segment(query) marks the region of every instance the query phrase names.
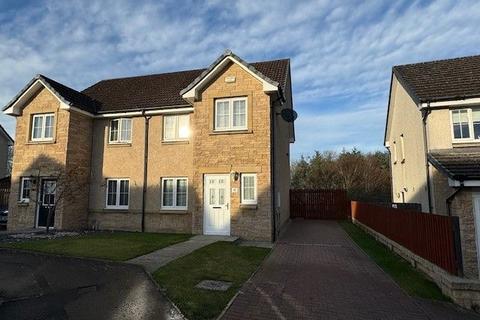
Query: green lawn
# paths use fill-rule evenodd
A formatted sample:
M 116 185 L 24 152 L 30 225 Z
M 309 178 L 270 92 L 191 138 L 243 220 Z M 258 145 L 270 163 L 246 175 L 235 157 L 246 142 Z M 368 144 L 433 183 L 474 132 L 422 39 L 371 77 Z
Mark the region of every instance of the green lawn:
M 449 299 L 441 293 L 441 291 L 436 284 L 429 280 L 421 273 L 414 268 L 405 260 L 393 252 L 357 226 L 347 221 L 339 222 L 343 228 L 356 243 L 387 273 L 396 281 L 398 285 L 404 289 L 409 295 L 424 298 L 445 301 L 449 301 Z
M 35 240 L 13 243 L 4 243 L 0 244 L 1 247 L 5 247 L 36 251 L 41 252 L 61 255 L 104 259 L 118 261 L 124 261 L 176 243 L 188 240 L 192 236 L 188 234 L 171 234 L 149 233 L 125 232 L 103 232 L 63 238 L 43 240 Z
M 188 319 L 209 319 L 216 318 L 243 284 L 259 266 L 270 250 L 262 248 L 238 246 L 227 242 L 218 242 L 195 251 L 184 257 L 180 258 L 157 270 L 153 275 L 154 279 L 165 289 L 168 296 L 181 310 Z M 205 290 L 194 288 L 201 280 L 220 280 L 233 282 L 232 286 L 225 292 Z

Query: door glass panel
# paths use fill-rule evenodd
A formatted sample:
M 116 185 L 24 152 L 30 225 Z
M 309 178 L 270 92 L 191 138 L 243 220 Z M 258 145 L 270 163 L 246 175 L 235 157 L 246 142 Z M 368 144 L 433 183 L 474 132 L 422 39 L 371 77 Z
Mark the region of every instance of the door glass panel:
M 215 193 L 216 189 L 212 188 L 210 188 L 209 191 L 209 203 L 210 205 L 214 205 L 216 204 Z
M 225 189 L 221 188 L 219 190 L 219 205 L 224 205 L 225 203 L 225 193 L 224 195 Z
M 43 195 L 43 205 L 46 206 L 53 206 L 55 203 L 55 196 L 56 182 L 54 181 L 46 181 L 44 182 Z

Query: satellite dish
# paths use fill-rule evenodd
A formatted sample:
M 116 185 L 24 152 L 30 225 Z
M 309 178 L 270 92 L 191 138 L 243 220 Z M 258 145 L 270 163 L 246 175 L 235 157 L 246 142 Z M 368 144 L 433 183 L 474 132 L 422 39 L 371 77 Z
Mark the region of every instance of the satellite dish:
M 281 116 L 285 121 L 290 123 L 294 121 L 295 121 L 298 116 L 297 112 L 292 109 L 288 108 L 281 110 Z

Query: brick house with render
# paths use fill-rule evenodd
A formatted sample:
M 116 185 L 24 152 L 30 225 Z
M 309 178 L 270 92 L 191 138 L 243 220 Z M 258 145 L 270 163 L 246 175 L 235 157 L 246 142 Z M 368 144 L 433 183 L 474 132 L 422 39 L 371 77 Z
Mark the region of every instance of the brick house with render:
M 294 143 L 294 125 L 281 117 L 281 110 L 293 110 L 289 59 L 248 63 L 228 50 L 206 69 L 202 69 L 100 81 L 82 91 L 77 91 L 42 75 L 31 80 L 2 111 L 16 117 L 16 147 L 14 151 L 8 230 L 46 227 L 49 207 L 55 210 L 50 225 L 58 229 L 81 229 L 122 230 L 156 232 L 180 232 L 202 234 L 234 235 L 242 238 L 273 241 L 289 217 L 289 161 L 290 143 Z
M 480 56 L 459 58 L 398 66 L 393 67 L 385 137 L 385 145 L 390 151 L 392 178 L 392 202 L 419 203 L 423 212 L 457 216 L 459 220 L 464 275 L 469 278 L 479 279 L 480 251 L 477 246 L 480 242 Z

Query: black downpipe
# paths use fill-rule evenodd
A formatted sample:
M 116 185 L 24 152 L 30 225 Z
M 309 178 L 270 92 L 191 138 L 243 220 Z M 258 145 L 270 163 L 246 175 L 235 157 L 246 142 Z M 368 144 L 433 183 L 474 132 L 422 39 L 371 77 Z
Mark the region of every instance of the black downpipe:
M 426 174 L 426 182 L 428 201 L 428 207 L 429 213 L 433 213 L 432 201 L 430 183 L 429 160 L 428 162 L 428 142 L 427 129 L 426 124 L 427 126 L 427 118 L 431 111 L 430 106 L 430 102 L 428 102 L 427 105 L 426 109 L 422 110 L 423 134 L 424 136 L 425 160 Z
M 462 181 L 460 181 L 460 186 L 446 199 L 447 211 L 448 216 L 452 216 L 451 211 L 451 205 L 456 195 L 462 190 L 464 186 L 464 182 Z
M 463 258 L 461 240 L 460 228 L 459 217 L 457 216 L 452 216 L 451 205 L 456 195 L 464 188 L 464 183 L 462 179 L 460 182 L 460 186 L 446 199 L 447 211 L 448 216 L 452 217 L 453 228 L 452 232 L 453 232 L 454 239 L 455 255 L 457 270 L 457 276 L 463 277 L 464 273 L 463 272 Z
M 149 122 L 151 118 L 151 116 L 146 116 L 145 113 L 145 109 L 141 112 L 145 119 L 145 137 L 144 142 L 145 140 L 144 151 L 144 174 L 143 181 L 142 202 L 141 225 L 141 231 L 144 232 L 145 230 L 145 220 L 146 198 L 147 189 L 148 165 L 148 154 L 149 132 Z
M 275 198 L 276 197 L 275 190 L 275 137 L 274 139 L 275 133 L 275 124 L 276 116 L 275 105 L 274 101 L 271 106 L 271 127 L 270 125 L 271 130 L 270 134 L 271 152 L 270 160 L 271 180 L 271 199 L 272 221 L 272 242 L 276 242 L 276 221 Z

